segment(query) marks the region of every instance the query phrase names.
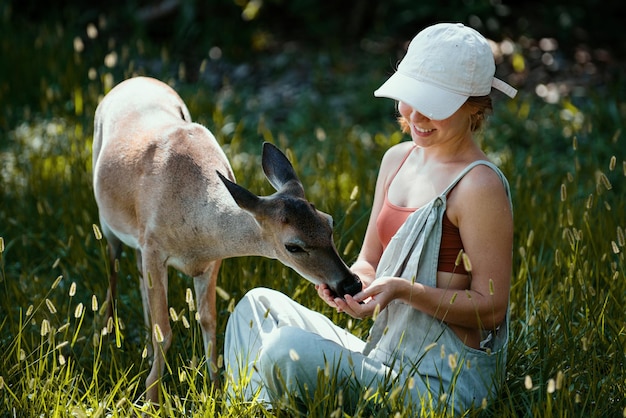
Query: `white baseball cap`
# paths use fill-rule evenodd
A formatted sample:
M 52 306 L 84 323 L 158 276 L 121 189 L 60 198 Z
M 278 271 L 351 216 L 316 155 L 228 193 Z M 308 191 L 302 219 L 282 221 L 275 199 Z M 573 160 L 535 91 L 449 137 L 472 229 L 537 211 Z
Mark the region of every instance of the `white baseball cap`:
M 411 42 L 405 55 L 394 74 L 379 88 L 373 93 L 377 97 L 386 97 L 406 103 L 430 119 L 437 120 L 446 119 L 456 112 L 470 96 L 487 96 L 493 87 L 501 91 L 513 99 L 518 91 L 500 79 L 495 78 L 495 63 L 493 53 L 487 40 L 477 31 L 460 23 L 440 23 L 426 28 L 417 34 Z

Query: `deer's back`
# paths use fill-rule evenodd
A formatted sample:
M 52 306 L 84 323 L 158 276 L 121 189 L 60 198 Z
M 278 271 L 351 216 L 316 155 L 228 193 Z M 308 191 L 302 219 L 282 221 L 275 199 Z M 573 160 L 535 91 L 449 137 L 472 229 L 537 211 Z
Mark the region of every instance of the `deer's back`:
M 216 174 L 217 169 L 232 179 L 231 168 L 221 148 L 209 130 L 191 121 L 188 110 L 178 95 L 165 84 L 149 79 L 138 78 L 121 83 L 106 96 L 97 109 L 94 134 L 94 190 L 101 217 L 118 237 L 132 237 L 137 241 L 125 243 L 139 248 L 148 239 L 162 240 L 161 246 L 165 248 L 186 248 L 201 239 L 210 239 L 215 229 L 210 224 L 232 209 L 232 199 Z

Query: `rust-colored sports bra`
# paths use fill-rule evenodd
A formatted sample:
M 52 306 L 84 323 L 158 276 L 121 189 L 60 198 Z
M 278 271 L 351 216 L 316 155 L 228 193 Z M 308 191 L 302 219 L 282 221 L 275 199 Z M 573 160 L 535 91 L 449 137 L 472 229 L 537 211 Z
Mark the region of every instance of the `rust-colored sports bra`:
M 393 236 L 408 217 L 412 213 L 419 208 L 408 208 L 395 205 L 388 200 L 388 190 L 389 186 L 412 151 L 412 148 L 404 158 L 386 186 L 384 192 L 384 201 L 376 222 L 377 231 L 384 250 Z M 438 264 L 438 271 L 449 272 L 453 272 L 459 274 L 468 274 L 462 262 L 455 266 L 459 253 L 463 248 L 463 244 L 461 239 L 459 230 L 449 219 L 446 212 L 443 217 L 442 228 L 442 236 L 441 240 Z

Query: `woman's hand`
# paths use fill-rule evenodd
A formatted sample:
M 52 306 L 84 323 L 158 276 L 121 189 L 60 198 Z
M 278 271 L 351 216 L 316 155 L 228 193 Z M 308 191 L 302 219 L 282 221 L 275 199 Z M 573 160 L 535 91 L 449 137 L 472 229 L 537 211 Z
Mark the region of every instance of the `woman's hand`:
M 361 261 L 357 261 L 352 267 L 351 269 L 360 279 L 362 286 L 362 290 L 367 288 L 374 279 L 375 277 L 375 269 L 368 263 Z M 343 301 L 343 300 L 331 291 L 327 284 L 321 283 L 323 284 L 316 284 L 315 287 L 319 297 L 323 300 L 330 306 L 341 312 L 336 302 L 337 299 Z
M 338 312 L 344 312 L 353 317 L 361 319 L 373 316 L 375 312 L 379 312 L 385 308 L 389 303 L 395 299 L 403 299 L 406 294 L 412 290 L 412 283 L 404 279 L 395 277 L 381 277 L 373 282 L 365 289 L 353 296 L 345 295 L 344 299 L 336 297 L 332 301 Z
M 335 302 L 336 297 L 335 297 L 333 293 L 330 289 L 327 284 L 316 284 L 315 287 L 319 297 L 323 300 L 330 306 L 337 309 L 338 308 Z

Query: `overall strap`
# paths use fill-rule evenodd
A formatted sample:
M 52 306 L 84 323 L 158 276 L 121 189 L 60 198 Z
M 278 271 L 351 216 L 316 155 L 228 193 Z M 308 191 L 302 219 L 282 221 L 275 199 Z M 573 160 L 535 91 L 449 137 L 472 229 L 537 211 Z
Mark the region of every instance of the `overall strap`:
M 463 169 L 459 175 L 455 179 L 444 191 L 441 195 L 446 196 L 471 169 L 478 165 L 484 165 L 489 167 L 494 170 L 503 181 L 507 190 L 507 195 L 509 194 L 508 185 L 503 175 L 499 169 L 496 165 L 486 160 L 478 160 L 471 163 Z

